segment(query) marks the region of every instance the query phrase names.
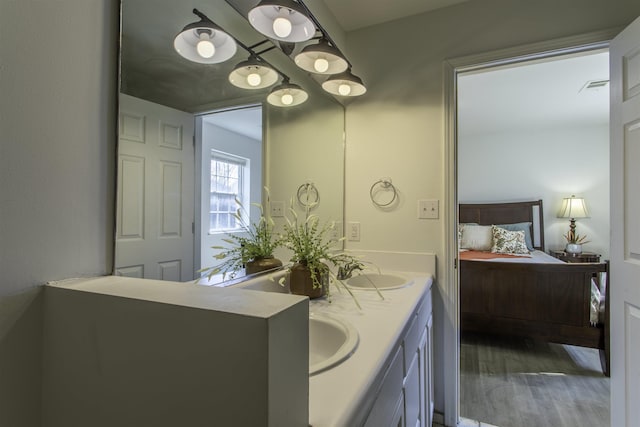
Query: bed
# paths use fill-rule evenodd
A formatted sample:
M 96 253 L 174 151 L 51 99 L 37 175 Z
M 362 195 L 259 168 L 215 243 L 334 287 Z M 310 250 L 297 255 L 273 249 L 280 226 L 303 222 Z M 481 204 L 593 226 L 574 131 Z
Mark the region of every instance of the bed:
M 528 224 L 532 246 L 536 251 L 534 257 L 485 259 L 469 259 L 469 254 L 460 253 L 460 309 L 461 333 L 473 332 L 516 336 L 599 349 L 603 372 L 609 376 L 609 348 L 608 263 L 565 263 L 544 254 L 544 232 L 542 200 L 521 202 L 459 205 L 459 224 L 487 225 L 502 224 Z

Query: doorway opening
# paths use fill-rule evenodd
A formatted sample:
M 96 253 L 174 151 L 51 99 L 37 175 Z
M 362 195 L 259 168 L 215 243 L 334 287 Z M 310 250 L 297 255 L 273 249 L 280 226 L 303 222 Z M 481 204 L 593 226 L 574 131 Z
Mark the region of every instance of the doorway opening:
M 244 223 L 256 222 L 260 216 L 260 209 L 251 203 L 261 204 L 263 183 L 263 146 L 262 105 L 250 105 L 204 114 L 196 117 L 196 195 L 196 213 L 195 228 L 198 269 L 210 267 L 217 262 L 214 257 L 220 250 L 214 248 L 226 246 L 224 240 L 228 233 L 243 233 L 242 228 L 235 215 L 239 208 L 245 214 Z M 206 284 L 213 285 L 225 280 L 221 274 L 207 279 Z M 240 201 L 242 207 L 238 206 L 236 201 Z M 201 278 L 200 283 L 204 284 L 205 279 Z
M 544 207 L 539 232 L 544 234 L 544 244 L 540 251 L 551 260 L 533 258 L 536 263 L 560 261 L 549 254 L 565 247 L 564 235 L 569 228 L 568 219 L 557 217 L 563 199 L 575 194 L 587 200 L 590 210 L 588 218 L 578 220 L 578 226 L 591 242 L 584 249 L 603 261 L 609 256 L 609 208 L 608 49 L 597 46 L 590 49 L 575 50 L 506 63 L 502 61 L 461 71 L 456 74 L 457 104 L 456 128 L 457 144 L 456 174 L 457 212 L 459 204 L 489 204 L 541 200 Z M 480 332 L 464 324 L 470 311 L 509 312 L 507 300 L 498 298 L 511 293 L 501 291 L 483 301 L 484 307 L 467 307 L 462 292 L 467 292 L 462 275 L 458 278 L 460 323 L 459 349 L 459 411 L 461 417 L 501 426 L 560 425 L 567 419 L 585 419 L 576 425 L 609 425 L 609 380 L 601 371 L 598 350 L 542 341 L 523 334 L 515 336 L 502 330 L 485 329 Z M 491 242 L 491 226 L 468 224 L 457 230 L 467 230 L 476 236 L 458 241 L 459 250 L 496 252 Z M 509 258 L 509 262 L 529 262 L 530 255 L 521 254 L 522 260 Z M 541 313 L 524 313 L 523 317 L 535 318 Z M 522 283 L 510 283 L 509 286 L 523 286 L 527 278 L 522 278 Z M 495 290 L 482 288 L 484 295 Z M 495 259 L 475 262 L 501 262 Z M 534 288 L 531 298 L 539 296 Z

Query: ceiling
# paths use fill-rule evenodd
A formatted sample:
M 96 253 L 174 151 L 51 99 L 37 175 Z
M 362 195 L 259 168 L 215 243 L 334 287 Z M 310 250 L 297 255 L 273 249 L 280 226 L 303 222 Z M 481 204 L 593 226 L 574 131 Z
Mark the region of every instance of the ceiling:
M 464 2 L 469 0 L 323 0 L 326 5 L 330 10 L 342 28 L 347 32 L 366 27 L 414 15 L 431 11 Z
M 254 31 L 246 19 L 247 13 L 259 0 L 231 0 L 211 2 L 204 0 L 198 0 L 188 6 L 181 2 L 173 0 L 122 0 L 121 89 L 124 93 L 184 111 L 194 112 L 212 109 L 229 99 L 242 100 L 248 96 L 245 90 L 239 89 L 228 83 L 227 77 L 234 65 L 248 57 L 241 48 L 234 58 L 223 63 L 204 66 L 184 60 L 173 49 L 173 37 L 185 25 L 198 19 L 191 12 L 194 6 L 212 18 L 248 46 L 266 39 Z M 323 0 L 345 30 L 360 28 L 456 4 L 466 0 Z M 314 76 L 302 75 L 287 56 L 275 49 L 262 56 L 291 77 L 293 82 L 315 86 Z M 268 89 L 252 92 L 253 100 L 267 95 Z M 296 52 L 303 48 L 304 44 L 295 47 Z
M 609 80 L 608 50 L 590 53 L 566 56 L 559 59 L 538 61 L 475 72 L 460 75 L 458 82 L 458 114 L 460 135 L 467 135 L 518 130 L 550 128 L 560 126 L 607 125 L 609 116 L 609 85 L 598 89 L 585 90 L 584 86 L 590 81 Z
M 225 63 L 205 66 L 186 61 L 175 53 L 172 46 L 173 38 L 182 26 L 195 20 L 190 8 L 172 0 L 123 0 L 122 73 L 122 92 L 185 111 L 205 111 L 204 106 L 216 105 L 225 99 L 243 100 L 247 92 L 228 84 L 227 77 L 232 67 L 240 61 L 246 59 L 246 53 L 240 50 L 233 59 Z M 592 121 L 603 121 L 608 119 L 608 90 L 597 92 L 579 92 L 586 81 L 608 78 L 607 54 L 599 55 L 578 56 L 566 61 L 541 62 L 534 67 L 511 66 L 489 73 L 484 72 L 465 75 L 460 80 L 461 89 L 469 81 L 465 98 L 461 99 L 460 108 L 475 112 L 466 118 L 479 131 L 489 131 L 496 126 L 509 126 L 527 122 L 531 127 L 538 123 L 562 120 L 578 120 L 578 115 Z M 323 0 L 345 29 L 350 30 L 369 26 L 411 15 L 454 5 L 468 0 Z M 199 9 L 233 27 L 235 35 L 248 45 L 265 39 L 252 29 L 246 20 L 246 11 L 258 0 L 229 0 L 212 5 L 205 1 L 197 1 Z M 267 58 L 288 73 L 297 71 L 292 61 L 276 49 L 266 54 Z M 515 99 L 529 99 L 528 103 L 514 107 Z M 313 84 L 308 75 L 298 76 L 293 82 L 303 77 Z M 264 96 L 269 90 L 263 90 L 257 96 Z M 245 100 L 247 104 L 256 102 Z
M 209 114 L 202 117 L 204 121 L 238 134 L 246 136 L 257 141 L 262 141 L 262 110 L 261 106 L 254 106 L 252 107 L 244 108 Z

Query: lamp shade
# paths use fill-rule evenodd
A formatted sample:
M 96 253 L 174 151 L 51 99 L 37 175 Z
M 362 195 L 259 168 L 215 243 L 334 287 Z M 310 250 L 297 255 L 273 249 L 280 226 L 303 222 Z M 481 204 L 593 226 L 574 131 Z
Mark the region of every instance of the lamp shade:
M 238 64 L 230 74 L 229 77 L 229 81 L 236 86 L 245 89 L 260 89 L 268 87 L 276 83 L 278 79 L 278 73 L 266 64 L 254 58 L 251 58 Z
M 311 39 L 315 34 L 316 28 L 314 23 L 300 4 L 292 0 L 263 0 L 248 12 L 248 19 L 251 25 L 261 33 L 270 38 L 290 42 L 301 42 Z
M 201 19 L 200 21 L 186 25 L 183 29 L 174 39 L 174 49 L 183 57 L 193 62 L 207 64 L 211 64 L 223 62 L 229 59 L 235 55 L 237 48 L 235 40 L 211 21 Z
M 333 75 L 346 71 L 348 67 L 348 62 L 334 46 L 331 46 L 327 40 L 323 38 L 316 44 L 307 46 L 299 53 L 295 57 L 295 63 L 301 68 L 312 73 Z
M 267 102 L 272 105 L 280 107 L 289 107 L 301 104 L 307 100 L 308 95 L 300 86 L 290 83 L 287 79 L 283 83 L 273 88 L 273 89 L 267 98 Z
M 584 198 L 578 198 L 573 195 L 569 198 L 564 198 L 562 204 L 561 208 L 558 214 L 558 218 L 588 218 L 589 215 Z
M 360 78 L 352 74 L 350 70 L 332 76 L 321 84 L 324 90 L 334 95 L 343 96 L 358 96 L 362 95 L 366 92 L 366 88 Z

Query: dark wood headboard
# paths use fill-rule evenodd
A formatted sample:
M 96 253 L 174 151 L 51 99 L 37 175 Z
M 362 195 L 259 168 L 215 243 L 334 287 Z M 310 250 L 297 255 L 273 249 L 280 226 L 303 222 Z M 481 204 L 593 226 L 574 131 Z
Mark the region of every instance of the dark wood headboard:
M 544 234 L 543 211 L 542 200 L 530 201 L 502 203 L 464 204 L 459 204 L 459 223 L 476 223 L 482 225 L 503 224 L 507 224 L 523 222 L 531 222 L 533 226 L 531 230 L 534 248 L 540 250 L 544 250 Z

